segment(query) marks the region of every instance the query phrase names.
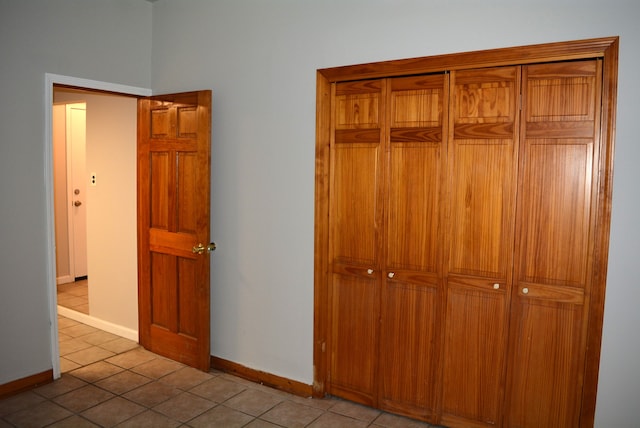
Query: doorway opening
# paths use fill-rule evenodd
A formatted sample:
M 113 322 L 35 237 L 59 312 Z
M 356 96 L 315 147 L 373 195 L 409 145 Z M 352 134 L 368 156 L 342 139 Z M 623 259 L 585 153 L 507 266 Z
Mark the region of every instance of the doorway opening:
M 99 286 L 90 297 L 88 314 L 61 308 L 64 315 L 114 334 L 137 341 L 137 260 L 136 237 L 136 113 L 137 97 L 151 95 L 151 90 L 147 89 L 57 75 L 45 74 L 45 97 L 45 161 L 47 208 L 48 254 L 48 283 L 51 324 L 52 365 L 54 378 L 60 377 L 60 355 L 57 318 L 58 314 L 56 252 L 53 151 L 53 103 L 64 101 L 58 95 L 66 93 L 67 101 L 87 101 L 87 170 L 84 175 L 87 182 L 92 175 L 95 186 L 88 185 L 86 205 L 88 218 L 87 247 L 89 277 Z M 121 126 L 123 121 L 129 122 L 129 126 Z M 123 147 L 127 148 L 124 153 L 119 150 Z M 112 311 L 109 315 L 109 305 Z

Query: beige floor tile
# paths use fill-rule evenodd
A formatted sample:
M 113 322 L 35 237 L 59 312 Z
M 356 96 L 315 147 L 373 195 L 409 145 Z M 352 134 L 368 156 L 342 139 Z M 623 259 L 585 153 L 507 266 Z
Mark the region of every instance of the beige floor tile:
M 227 407 L 223 405 L 220 405 L 211 409 L 199 416 L 189 422 L 189 426 L 196 428 L 230 428 L 243 427 L 255 418 L 239 411 Z
M 58 335 L 58 339 L 60 344 L 65 341 L 74 339 L 70 336 L 59 332 Z
M 78 306 L 84 304 L 86 304 L 86 298 L 76 296 L 67 294 L 63 295 L 58 298 L 58 304 L 65 307 L 71 307 Z
M 356 419 L 364 421 L 370 423 L 378 417 L 382 412 L 378 410 L 368 407 L 347 401 L 339 400 L 330 410 L 331 412 L 350 417 Z
M 53 399 L 53 401 L 71 411 L 77 413 L 81 412 L 100 403 L 110 399 L 114 397 L 114 395 L 92 385 L 88 385 L 57 397 Z
M 291 396 L 290 400 L 299 404 L 323 410 L 328 410 L 336 404 L 339 400 L 331 397 L 319 398 L 306 397 L 296 396 Z
M 31 391 L 27 391 L 17 395 L 0 400 L 0 417 L 26 409 L 30 408 L 44 401 L 43 397 Z
M 70 339 L 59 343 L 59 348 L 60 356 L 65 356 L 78 351 L 91 347 L 92 345 L 80 338 L 74 338 L 70 336 L 66 336 L 71 338 Z
M 52 398 L 77 389 L 87 385 L 87 383 L 80 379 L 70 374 L 63 374 L 60 378 L 51 383 L 37 388 L 34 392 L 46 398 Z
M 218 403 L 221 403 L 238 394 L 247 389 L 247 387 L 238 383 L 226 379 L 218 376 L 191 389 L 190 392 Z
M 148 410 L 116 426 L 119 428 L 174 428 L 180 426 L 180 422 L 171 419 L 166 416 L 150 410 Z
M 100 330 L 99 331 L 82 336 L 82 340 L 92 345 L 99 345 L 111 341 L 115 340 L 119 338 L 117 335 Z
M 37 404 L 34 406 L 9 415 L 5 416 L 5 420 L 17 427 L 44 427 L 62 419 L 66 418 L 72 415 L 72 413 L 66 409 L 48 400 Z
M 89 315 L 89 305 L 85 303 L 86 304 L 83 304 L 75 306 L 72 307 L 73 310 Z
M 59 327 L 60 331 L 67 335 L 74 337 L 79 337 L 99 331 L 95 328 L 84 324 L 77 323 L 77 324 L 69 327 L 63 328 Z
M 77 415 L 72 416 L 64 419 L 57 422 L 51 425 L 46 428 L 95 428 L 95 427 L 99 428 L 100 426 L 93 423 L 82 417 Z
M 187 392 L 184 392 L 154 407 L 153 410 L 175 420 L 185 422 L 198 416 L 215 406 L 216 404 L 210 401 Z
M 137 348 L 132 350 L 131 350 L 107 359 L 106 361 L 124 368 L 129 369 L 152 360 L 157 359 L 157 356 L 154 354 L 141 348 Z
M 157 358 L 134 367 L 131 370 L 138 373 L 153 379 L 158 379 L 167 375 L 181 368 L 185 367 L 183 364 L 162 358 Z
M 120 395 L 137 388 L 150 382 L 151 380 L 139 374 L 128 371 L 123 371 L 112 376 L 106 378 L 96 383 L 97 386 L 115 394 Z
M 138 343 L 134 341 L 121 337 L 117 337 L 116 339 L 111 341 L 105 342 L 99 345 L 101 347 L 107 350 L 116 354 L 119 354 L 139 347 Z
M 70 374 L 88 382 L 96 382 L 121 372 L 125 370 L 120 367 L 103 361 L 97 361 L 97 362 L 87 365 L 72 371 Z
M 358 428 L 367 427 L 368 424 L 364 421 L 358 420 L 345 416 L 329 412 L 326 412 L 313 422 L 307 426 L 310 428 Z
M 73 320 L 69 318 L 59 316 L 58 319 L 58 325 L 59 331 L 63 331 L 68 328 L 71 327 L 76 326 L 82 324 L 77 321 Z
M 188 390 L 200 384 L 213 378 L 213 376 L 208 373 L 201 371 L 191 367 L 184 367 L 161 378 L 162 382 L 172 385 L 183 390 Z
M 103 360 L 112 356 L 116 354 L 103 348 L 95 346 L 90 346 L 92 347 L 75 352 L 65 355 L 65 358 L 82 365 L 86 365 Z
M 91 408 L 83 412 L 81 415 L 87 419 L 101 426 L 108 427 L 114 426 L 119 423 L 127 420 L 145 411 L 145 408 L 121 397 L 115 397 Z
M 282 401 L 282 399 L 276 396 L 257 390 L 249 388 L 225 402 L 225 406 L 229 407 L 254 416 L 259 416 L 271 409 Z
M 259 417 L 262 419 L 287 428 L 303 428 L 323 414 L 322 410 L 289 401 L 284 401 Z
M 244 428 L 281 428 L 282 426 L 271 423 L 261 419 L 255 419 L 247 425 L 246 424 Z
M 60 358 L 61 373 L 65 373 L 70 372 L 78 368 L 83 367 L 79 364 L 74 362 L 63 357 Z
M 160 382 L 154 382 L 142 386 L 124 394 L 124 397 L 144 406 L 148 407 L 152 407 L 161 403 L 181 393 L 182 391 L 170 385 L 164 384 Z

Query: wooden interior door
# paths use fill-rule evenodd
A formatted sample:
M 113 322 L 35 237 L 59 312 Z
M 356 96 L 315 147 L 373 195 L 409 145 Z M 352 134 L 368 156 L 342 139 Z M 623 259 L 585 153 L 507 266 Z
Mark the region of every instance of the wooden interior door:
M 210 238 L 210 170 L 211 90 L 158 96 L 140 99 L 138 105 L 138 218 L 139 320 L 140 342 L 147 349 L 202 370 L 208 370 L 210 366 L 210 261 L 207 250 L 198 255 L 193 248 L 199 244 L 207 245 Z
M 449 152 L 449 222 L 444 244 L 448 249 L 444 346 L 442 365 L 442 425 L 492 426 L 500 423 L 508 326 L 508 306 L 510 294 L 514 228 L 516 176 L 518 140 L 520 73 L 520 67 L 501 67 L 452 72 L 452 86 Z
M 443 129 L 447 122 L 448 75 L 442 73 L 425 76 L 388 79 L 387 113 L 388 141 L 386 146 L 387 186 L 385 199 L 386 219 L 384 231 L 385 260 L 382 278 L 381 309 L 379 401 L 382 408 L 425 418 L 435 415 L 436 372 L 440 338 L 438 327 L 441 323 L 442 272 L 441 266 L 443 253 L 442 238 L 444 184 L 446 177 L 446 134 Z
M 380 255 L 379 231 L 382 217 L 382 137 L 381 122 L 384 117 L 383 102 L 384 80 L 340 83 L 334 87 L 334 130 L 331 145 L 331 173 L 330 232 L 331 236 L 329 294 L 330 308 L 329 377 L 328 392 L 332 394 L 370 405 L 374 405 L 376 398 L 376 376 L 379 322 Z
M 598 184 L 599 146 L 596 142 L 600 132 L 601 60 L 586 60 L 570 62 L 523 66 L 523 116 L 518 198 L 518 229 L 516 243 L 514 289 L 510 346 L 506 426 L 531 427 L 560 427 L 579 426 L 585 363 L 589 300 L 592 284 Z

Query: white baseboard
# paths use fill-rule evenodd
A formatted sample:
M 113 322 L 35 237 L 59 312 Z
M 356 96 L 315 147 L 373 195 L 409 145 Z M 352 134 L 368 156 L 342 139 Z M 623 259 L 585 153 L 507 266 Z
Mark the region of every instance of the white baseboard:
M 57 285 L 69 283 L 76 281 L 74 277 L 70 275 L 65 275 L 67 276 L 61 276 L 56 278 L 56 283 Z
M 58 305 L 57 307 L 59 315 L 69 318 L 82 323 L 102 330 L 139 343 L 139 335 L 137 330 L 132 329 L 125 327 L 81 313 Z

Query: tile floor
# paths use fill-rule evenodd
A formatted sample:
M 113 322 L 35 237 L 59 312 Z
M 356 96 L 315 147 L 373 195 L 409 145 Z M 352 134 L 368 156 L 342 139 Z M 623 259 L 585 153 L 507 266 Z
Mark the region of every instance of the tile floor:
M 58 305 L 89 315 L 88 294 L 88 279 L 77 281 L 70 283 L 57 285 L 57 291 Z
M 335 398 L 315 399 L 298 397 L 218 371 L 202 372 L 146 351 L 134 342 L 63 317 L 59 317 L 59 333 L 62 377 L 54 382 L 0 401 L 0 427 L 172 427 L 250 427 L 255 428 L 278 427 L 389 427 L 430 427 L 428 424 L 390 414 Z

